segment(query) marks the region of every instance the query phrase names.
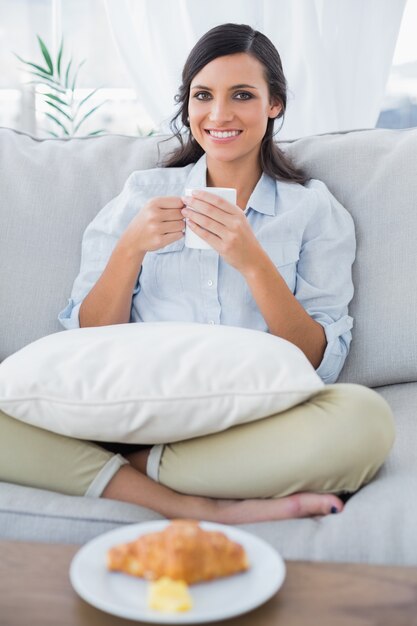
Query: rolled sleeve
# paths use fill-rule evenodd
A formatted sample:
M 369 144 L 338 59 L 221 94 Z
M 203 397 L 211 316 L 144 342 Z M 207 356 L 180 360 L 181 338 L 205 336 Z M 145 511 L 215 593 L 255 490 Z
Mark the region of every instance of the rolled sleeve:
M 327 343 L 322 360 L 316 371 L 326 385 L 336 382 L 348 354 L 352 337 L 353 318 L 348 314 L 348 306 L 353 296 L 352 266 L 356 255 L 356 243 L 353 219 L 348 212 L 333 196 L 323 182 L 314 180 L 310 186 L 315 193 L 315 210 L 311 211 L 311 217 L 305 229 L 297 270 L 297 277 L 295 295 L 308 314 L 324 327 Z
M 80 328 L 79 319 L 79 310 L 81 306 L 81 302 L 77 304 L 70 298 L 66 307 L 60 312 L 58 316 L 58 320 L 61 324 L 66 330 Z
M 321 322 L 325 332 L 327 344 L 320 366 L 316 369 L 316 373 L 318 374 L 325 384 L 332 384 L 336 382 L 341 371 L 348 353 L 352 337 L 350 330 L 353 326 L 353 318 L 349 316 L 344 316 L 336 322 L 328 324 Z

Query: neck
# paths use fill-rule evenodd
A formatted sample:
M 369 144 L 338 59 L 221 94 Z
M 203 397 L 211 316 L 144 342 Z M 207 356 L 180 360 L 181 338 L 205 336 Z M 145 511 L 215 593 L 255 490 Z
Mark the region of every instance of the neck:
M 258 160 L 244 163 L 234 161 L 230 162 L 226 162 L 213 160 L 207 155 L 207 187 L 231 187 L 237 189 L 237 205 L 244 210 L 252 192 L 260 178 L 262 171 Z

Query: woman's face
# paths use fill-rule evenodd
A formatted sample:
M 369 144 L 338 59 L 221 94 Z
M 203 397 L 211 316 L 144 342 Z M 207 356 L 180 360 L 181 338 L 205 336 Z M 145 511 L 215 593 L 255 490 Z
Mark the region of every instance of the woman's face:
M 281 104 L 270 104 L 268 85 L 264 77 L 264 66 L 254 57 L 246 53 L 238 53 L 216 58 L 205 66 L 191 81 L 188 111 L 191 134 L 209 156 L 217 160 L 232 161 L 252 154 L 258 156 L 262 139 L 266 130 L 268 118 L 277 116 L 281 108 Z M 216 136 L 222 131 L 238 131 L 229 136 Z

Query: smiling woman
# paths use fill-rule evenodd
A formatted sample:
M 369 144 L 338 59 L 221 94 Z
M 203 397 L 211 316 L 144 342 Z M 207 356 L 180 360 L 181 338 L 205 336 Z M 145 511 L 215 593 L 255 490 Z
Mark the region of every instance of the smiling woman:
M 265 79 L 263 66 L 257 59 L 246 53 L 237 53 L 216 58 L 203 67 L 195 76 L 190 86 L 190 96 L 188 106 L 189 122 L 192 135 L 207 155 L 207 166 L 210 173 L 209 185 L 216 187 L 224 187 L 226 181 L 233 179 L 238 190 L 238 198 L 242 195 L 241 191 L 246 188 L 249 196 L 261 174 L 261 168 L 259 156 L 261 143 L 266 131 L 268 121 L 276 119 L 282 108 L 279 98 L 271 104 L 268 84 Z M 243 77 L 247 80 L 240 85 L 246 85 L 246 91 L 242 91 L 242 86 L 233 84 L 237 77 Z M 211 85 L 203 91 L 200 82 Z M 224 150 L 215 148 L 228 144 L 228 148 Z
M 81 442 L 39 431 L 27 425 L 12 425 L 3 414 L 2 434 L 8 428 L 8 448 L 16 454 L 17 440 L 30 440 L 32 457 L 23 449 L 24 466 L 33 486 L 37 459 L 34 443 L 54 446 L 56 455 L 44 455 L 41 485 L 45 489 L 45 474 L 54 478 L 53 489 L 80 495 L 94 495 L 144 505 L 170 517 L 188 517 L 236 523 L 341 512 L 341 492 L 353 492 L 374 477 L 393 444 L 393 418 L 388 404 L 375 392 L 359 385 L 335 384 L 350 349 L 352 321 L 347 309 L 353 293 L 351 268 L 355 257 L 355 231 L 351 216 L 320 180 L 310 179 L 280 151 L 273 138 L 274 119 L 285 116 L 286 84 L 279 55 L 267 36 L 245 24 L 224 24 L 209 31 L 193 48 L 185 64 L 177 100 L 181 108 L 171 123 L 181 143 L 163 167 L 131 173 L 120 195 L 103 208 L 84 232 L 80 267 L 68 305 L 58 316 L 65 329 L 128 323 L 182 322 L 242 327 L 281 337 L 299 348 L 306 364 L 327 386 L 305 402 L 280 413 L 205 436 L 132 450 L 116 443 Z M 210 250 L 189 249 L 184 243 L 184 216 L 195 233 L 209 244 Z M 209 187 L 232 187 L 237 190 L 237 204 L 211 192 Z M 178 116 L 188 131 L 185 143 L 174 123 Z M 185 198 L 185 188 L 197 190 Z
M 206 151 L 210 186 L 226 186 L 220 180 L 234 178 L 238 169 L 237 183 L 245 181 L 245 187 L 249 190 L 259 177 L 262 171 L 277 180 L 291 181 L 305 184 L 307 177 L 301 170 L 293 165 L 273 140 L 275 120 L 284 119 L 287 99 L 287 85 L 278 51 L 268 38 L 247 26 L 227 24 L 212 29 L 201 38 L 190 53 L 183 69 L 181 85 L 175 99 L 180 106 L 171 123 L 171 129 L 182 146 L 164 163 L 164 167 L 177 167 L 195 163 Z M 233 143 L 233 151 L 216 152 L 216 158 L 223 165 L 210 181 L 216 160 L 210 163 L 210 154 L 207 150 L 208 146 L 219 146 Z M 190 131 L 185 144 L 177 122 L 178 118 Z M 218 135 L 238 131 L 237 139 Z M 236 155 L 242 158 L 237 162 Z

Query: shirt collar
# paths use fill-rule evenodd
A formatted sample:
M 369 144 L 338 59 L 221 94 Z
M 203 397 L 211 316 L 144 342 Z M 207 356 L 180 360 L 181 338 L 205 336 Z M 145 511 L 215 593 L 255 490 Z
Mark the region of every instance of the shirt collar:
M 271 216 L 275 215 L 276 195 L 276 181 L 272 179 L 269 175 L 262 173 L 248 201 L 247 208 L 250 208 L 260 213 Z M 206 154 L 204 153 L 191 170 L 186 181 L 185 187 L 207 187 L 207 175 Z

